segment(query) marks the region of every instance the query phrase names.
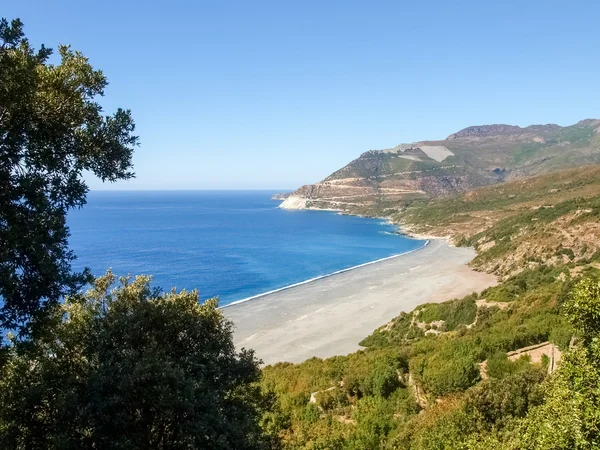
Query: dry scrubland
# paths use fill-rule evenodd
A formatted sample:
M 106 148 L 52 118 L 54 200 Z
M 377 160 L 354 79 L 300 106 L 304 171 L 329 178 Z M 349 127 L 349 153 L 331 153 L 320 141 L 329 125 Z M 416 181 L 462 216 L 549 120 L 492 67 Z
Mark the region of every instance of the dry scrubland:
M 495 273 L 505 277 L 542 264 L 557 264 L 598 259 L 600 247 L 600 166 L 588 166 L 582 168 L 566 170 L 494 186 L 480 188 L 452 198 L 419 202 L 392 212 L 391 217 L 407 231 L 447 237 L 459 245 L 473 246 L 478 254 L 471 264 L 476 269 Z

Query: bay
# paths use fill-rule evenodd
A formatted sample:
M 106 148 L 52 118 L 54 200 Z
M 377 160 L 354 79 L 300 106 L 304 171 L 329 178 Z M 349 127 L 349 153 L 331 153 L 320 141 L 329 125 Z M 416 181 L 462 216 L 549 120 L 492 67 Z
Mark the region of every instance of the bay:
M 88 205 L 69 214 L 68 221 L 71 230 L 70 245 L 78 257 L 74 264 L 74 268 L 90 267 L 95 276 L 103 273 L 110 267 L 116 275 L 150 274 L 154 276 L 153 285 L 168 290 L 172 288 L 199 289 L 201 301 L 218 295 L 223 305 L 372 261 L 411 251 L 423 246 L 425 242 L 398 235 L 395 227 L 381 220 L 342 215 L 329 211 L 294 211 L 278 209 L 279 202 L 270 199 L 274 191 L 93 191 L 88 194 Z

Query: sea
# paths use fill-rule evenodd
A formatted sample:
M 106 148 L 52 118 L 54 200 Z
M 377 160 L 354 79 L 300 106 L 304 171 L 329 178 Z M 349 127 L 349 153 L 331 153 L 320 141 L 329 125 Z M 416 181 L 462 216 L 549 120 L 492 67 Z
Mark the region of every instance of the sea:
M 280 201 L 270 200 L 275 191 L 90 191 L 85 207 L 69 212 L 68 221 L 71 234 L 69 242 L 77 257 L 72 266 L 77 269 L 89 267 L 94 275 L 101 275 L 110 267 L 116 275 L 153 275 L 153 285 L 166 291 L 173 288 L 199 291 L 201 301 L 218 296 L 222 306 L 371 262 L 415 250 L 425 245 L 424 241 L 407 238 L 397 233 L 396 227 L 382 220 L 343 215 L 330 211 L 287 210 L 278 208 Z

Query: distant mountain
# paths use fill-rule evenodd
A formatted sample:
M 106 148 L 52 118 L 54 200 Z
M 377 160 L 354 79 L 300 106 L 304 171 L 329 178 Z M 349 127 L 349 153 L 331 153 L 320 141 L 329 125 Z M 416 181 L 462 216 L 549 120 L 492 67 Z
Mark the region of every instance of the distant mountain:
M 554 124 L 529 126 L 524 128 L 504 124 L 472 126 L 459 131 L 440 141 L 423 141 L 410 144 L 402 144 L 390 149 L 368 151 L 319 183 L 304 186 L 293 192 L 280 207 L 294 209 L 336 209 L 357 211 L 379 202 L 411 200 L 418 197 L 437 198 L 465 191 L 473 188 L 572 167 L 600 163 L 600 120 L 588 119 L 571 126 L 563 127 Z

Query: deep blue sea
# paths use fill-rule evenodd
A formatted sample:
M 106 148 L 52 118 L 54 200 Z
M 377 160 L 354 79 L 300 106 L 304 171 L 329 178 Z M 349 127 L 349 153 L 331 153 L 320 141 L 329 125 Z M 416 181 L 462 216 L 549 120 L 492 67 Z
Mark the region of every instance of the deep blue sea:
M 167 290 L 173 287 L 199 290 L 202 300 L 218 295 L 222 305 L 382 258 L 416 249 L 424 245 L 423 241 L 414 240 L 395 234 L 395 228 L 381 220 L 339 215 L 335 212 L 315 211 L 293 211 L 278 209 L 279 202 L 270 199 L 274 192 L 268 191 L 93 191 L 88 194 L 88 203 L 83 209 L 71 212 L 68 221 L 71 231 L 70 245 L 78 257 L 73 267 L 90 267 L 94 275 L 101 275 L 111 266 L 116 275 L 153 274 L 155 285 Z

